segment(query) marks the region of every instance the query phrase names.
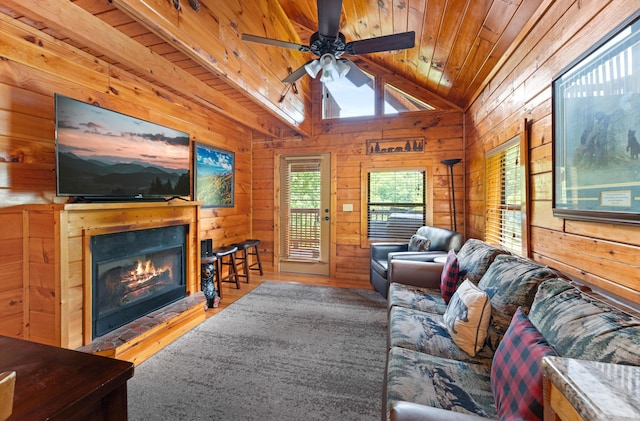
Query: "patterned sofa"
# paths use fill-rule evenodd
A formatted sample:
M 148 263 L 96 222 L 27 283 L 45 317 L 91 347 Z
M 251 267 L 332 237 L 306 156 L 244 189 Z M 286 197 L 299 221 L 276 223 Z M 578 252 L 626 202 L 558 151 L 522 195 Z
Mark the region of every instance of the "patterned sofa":
M 544 355 L 557 355 L 572 358 L 633 365 L 640 365 L 640 320 L 605 302 L 597 299 L 562 279 L 552 270 L 533 261 L 516 256 L 478 240 L 469 239 L 458 253 L 450 253 L 441 278 L 443 289 L 457 288 L 447 305 L 441 289 L 404 285 L 391 273 L 389 296 L 389 328 L 387 362 L 382 419 L 415 420 L 534 419 L 542 415 L 541 360 Z M 461 347 L 459 322 L 471 324 L 475 314 L 481 314 L 485 324 L 486 340 L 480 332 L 483 326 L 475 325 L 473 347 L 464 351 Z M 469 292 L 488 298 L 489 306 L 468 306 L 468 314 L 451 322 L 451 307 L 466 300 Z M 485 316 L 490 308 L 490 318 Z

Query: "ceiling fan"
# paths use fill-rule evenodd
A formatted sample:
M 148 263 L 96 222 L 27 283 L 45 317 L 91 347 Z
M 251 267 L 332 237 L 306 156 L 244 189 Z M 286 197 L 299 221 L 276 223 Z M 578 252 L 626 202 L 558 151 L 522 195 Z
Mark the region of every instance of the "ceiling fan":
M 281 82 L 288 83 L 294 83 L 307 73 L 314 79 L 322 69 L 322 72 L 320 79 L 323 83 L 345 77 L 358 87 L 369 82 L 370 78 L 352 62 L 341 56 L 345 53 L 352 56 L 363 54 L 412 48 L 415 43 L 415 32 L 412 31 L 354 41 L 346 42 L 344 35 L 339 31 L 342 0 L 317 0 L 318 22 L 318 31 L 311 35 L 310 46 L 242 33 L 242 41 L 251 42 L 292 49 L 302 52 L 311 52 L 319 58 L 311 60 L 294 71 Z

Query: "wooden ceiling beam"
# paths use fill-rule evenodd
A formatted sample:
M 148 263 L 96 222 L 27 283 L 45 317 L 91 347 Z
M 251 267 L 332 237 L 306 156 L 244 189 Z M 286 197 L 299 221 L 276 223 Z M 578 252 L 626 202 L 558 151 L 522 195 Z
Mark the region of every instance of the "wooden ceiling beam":
M 243 19 L 261 20 L 263 25 L 277 32 L 277 39 L 287 28 L 277 31 L 277 17 L 285 16 L 281 8 L 271 7 L 268 12 L 273 15 L 265 19 L 260 16 L 244 16 L 243 13 L 256 13 L 251 5 L 243 6 L 241 11 L 228 10 L 228 5 L 219 4 L 220 10 L 208 9 L 205 3 L 201 3 L 201 13 L 184 10 L 179 12 L 171 8 L 166 2 L 143 0 L 111 0 L 115 6 L 199 64 L 217 75 L 235 88 L 246 93 L 260 106 L 292 128 L 308 136 L 311 130 L 310 113 L 303 103 L 278 102 L 282 92 L 286 87 L 274 73 L 274 66 L 268 62 L 269 58 L 256 60 L 255 56 L 251 55 L 249 44 L 240 41 L 238 34 L 245 25 L 240 25 Z M 290 64 L 284 59 L 280 60 L 286 65 Z M 217 27 L 215 31 L 211 28 L 215 23 Z
M 2 5 L 32 20 L 37 21 L 63 35 L 85 45 L 89 48 L 115 60 L 168 86 L 181 86 L 183 94 L 202 106 L 216 111 L 237 122 L 266 135 L 278 137 L 281 132 L 280 128 L 271 124 L 248 109 L 218 92 L 187 72 L 175 66 L 163 58 L 97 18 L 72 2 L 53 0 L 40 0 L 36 7 L 19 0 L 5 0 Z

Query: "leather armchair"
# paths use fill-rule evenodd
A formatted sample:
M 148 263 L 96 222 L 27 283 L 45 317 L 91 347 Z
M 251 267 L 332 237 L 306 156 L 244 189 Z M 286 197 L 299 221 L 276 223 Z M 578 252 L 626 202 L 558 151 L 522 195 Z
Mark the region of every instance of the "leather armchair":
M 389 285 L 389 271 L 392 261 L 396 260 L 411 261 L 432 262 L 437 257 L 446 255 L 451 248 L 457 252 L 462 247 L 462 235 L 458 232 L 442 228 L 427 226 L 423 226 L 417 230 L 416 234 L 420 235 L 430 240 L 431 244 L 428 252 L 409 252 L 408 249 L 409 242 L 387 242 L 375 243 L 370 246 L 370 281 L 374 288 L 385 297 L 387 297 Z M 439 263 L 440 271 L 443 265 Z

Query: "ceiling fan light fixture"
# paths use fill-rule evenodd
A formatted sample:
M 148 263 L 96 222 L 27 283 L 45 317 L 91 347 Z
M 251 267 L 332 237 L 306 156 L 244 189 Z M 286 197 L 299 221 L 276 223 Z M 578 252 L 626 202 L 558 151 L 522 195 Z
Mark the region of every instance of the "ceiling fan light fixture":
M 304 66 L 306 71 L 311 77 L 315 79 L 322 68 L 320 64 L 319 60 L 316 59 L 308 63 Z
M 347 63 L 347 59 L 338 59 L 336 65 L 336 70 L 338 74 L 339 78 L 341 78 L 345 77 L 350 70 L 351 68 Z
M 320 79 L 322 83 L 328 82 L 332 82 L 337 79 L 334 76 L 334 70 L 332 69 L 323 69 Z
M 321 64 L 323 71 L 323 72 L 328 71 L 330 71 L 334 69 L 336 65 L 336 58 L 333 54 L 327 53 L 323 55 L 322 55 L 320 59 Z

